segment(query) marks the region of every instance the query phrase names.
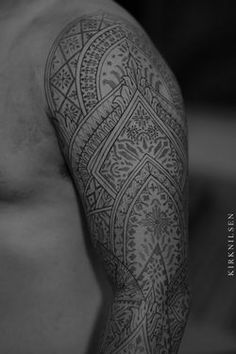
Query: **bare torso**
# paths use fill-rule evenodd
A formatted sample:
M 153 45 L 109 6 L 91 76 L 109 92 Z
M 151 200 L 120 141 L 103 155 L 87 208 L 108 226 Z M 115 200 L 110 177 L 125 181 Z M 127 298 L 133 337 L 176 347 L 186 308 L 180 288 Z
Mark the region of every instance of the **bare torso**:
M 4 18 L 0 26 L 0 41 L 2 49 L 0 55 L 0 196 L 0 352 L 12 354 L 84 353 L 92 336 L 98 313 L 102 305 L 102 291 L 89 256 L 86 238 L 75 190 L 58 145 L 54 130 L 46 114 L 43 81 L 45 63 L 51 45 L 61 28 L 69 21 L 80 14 L 79 5 L 68 6 L 64 10 L 61 2 L 45 2 L 18 4 L 10 9 L 3 9 Z M 81 11 L 86 11 L 86 5 L 82 5 Z

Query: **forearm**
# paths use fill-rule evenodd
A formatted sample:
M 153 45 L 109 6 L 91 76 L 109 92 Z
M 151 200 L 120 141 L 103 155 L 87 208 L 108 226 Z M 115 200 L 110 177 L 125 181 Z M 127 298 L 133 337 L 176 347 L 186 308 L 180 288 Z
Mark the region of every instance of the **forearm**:
M 189 298 L 188 285 L 182 273 L 182 279 L 179 278 L 175 289 L 160 288 L 156 293 L 152 292 L 147 298 L 139 286 L 137 281 L 135 280 L 128 286 L 116 292 L 108 313 L 104 329 L 101 333 L 99 340 L 98 353 L 107 354 L 115 353 L 140 354 L 174 354 L 178 353 L 179 346 L 182 338 L 188 315 L 189 305 Z M 173 309 L 178 314 L 177 318 L 172 314 Z M 183 282 L 179 285 L 180 280 Z
M 145 338 L 147 334 L 146 332 L 145 325 L 147 310 L 147 305 L 140 290 L 136 288 L 134 289 L 126 289 L 121 290 L 115 294 L 112 304 L 110 306 L 105 325 L 99 339 L 98 353 L 108 354 L 115 353 L 149 353 L 149 352 Z M 144 333 L 142 334 L 143 329 Z

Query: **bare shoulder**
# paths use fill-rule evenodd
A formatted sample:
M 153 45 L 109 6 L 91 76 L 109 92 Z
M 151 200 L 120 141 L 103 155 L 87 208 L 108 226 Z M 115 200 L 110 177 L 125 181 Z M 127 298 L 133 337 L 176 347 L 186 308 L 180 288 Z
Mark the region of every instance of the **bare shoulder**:
M 48 56 L 45 74 L 45 86 L 48 103 L 52 115 L 61 126 L 62 130 L 69 134 L 67 141 L 71 141 L 71 137 L 85 116 L 92 112 L 97 105 L 102 106 L 102 102 L 108 106 L 119 107 L 123 111 L 127 109 L 127 104 L 136 99 L 133 95 L 137 87 L 140 95 L 168 129 L 173 132 L 185 147 L 186 125 L 182 97 L 176 79 L 159 52 L 154 46 L 143 29 L 125 11 L 118 11 L 112 5 L 108 12 L 103 9 L 92 12 L 88 11 L 83 16 L 79 16 L 70 21 L 61 29 L 52 45 Z M 126 90 L 126 102 L 122 102 L 122 91 Z

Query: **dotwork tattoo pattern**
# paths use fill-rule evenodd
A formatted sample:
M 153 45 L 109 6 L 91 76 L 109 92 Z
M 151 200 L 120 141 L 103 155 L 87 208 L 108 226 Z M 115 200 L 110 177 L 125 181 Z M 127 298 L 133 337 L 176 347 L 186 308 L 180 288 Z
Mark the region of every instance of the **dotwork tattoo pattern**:
M 187 227 L 186 222 L 187 148 L 185 124 L 181 97 L 174 78 L 164 61 L 141 29 L 116 16 L 100 13 L 77 19 L 66 27 L 56 40 L 48 57 L 45 75 L 45 88 L 51 116 L 56 129 L 61 147 L 68 163 L 84 206 L 93 245 L 103 260 L 105 269 L 114 289 L 114 298 L 100 342 L 98 352 L 108 354 L 115 353 L 130 354 L 134 353 L 167 354 L 177 353 L 186 322 L 189 305 L 187 274 Z

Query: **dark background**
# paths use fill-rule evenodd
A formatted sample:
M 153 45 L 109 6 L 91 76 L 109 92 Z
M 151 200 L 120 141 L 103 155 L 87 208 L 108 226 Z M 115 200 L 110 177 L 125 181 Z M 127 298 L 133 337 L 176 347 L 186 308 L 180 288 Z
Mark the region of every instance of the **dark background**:
M 183 92 L 185 100 L 192 102 L 212 103 L 235 105 L 236 57 L 235 43 L 236 33 L 236 5 L 234 0 L 202 0 L 198 1 L 184 0 L 180 1 L 174 0 L 159 0 L 131 1 L 119 0 L 117 2 L 127 9 L 143 26 L 167 61 L 177 77 Z
M 185 333 L 180 354 L 236 354 L 236 276 L 230 280 L 227 276 L 227 236 L 226 221 L 228 212 L 236 213 L 235 207 L 236 193 L 236 165 L 235 161 L 236 141 L 236 85 L 236 0 L 208 0 L 204 1 L 182 0 L 156 0 L 128 1 L 120 0 L 116 1 L 127 9 L 143 26 L 176 75 L 184 96 L 189 128 L 190 205 L 190 218 L 189 229 L 191 278 L 192 296 L 192 309 Z

